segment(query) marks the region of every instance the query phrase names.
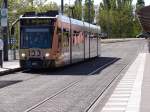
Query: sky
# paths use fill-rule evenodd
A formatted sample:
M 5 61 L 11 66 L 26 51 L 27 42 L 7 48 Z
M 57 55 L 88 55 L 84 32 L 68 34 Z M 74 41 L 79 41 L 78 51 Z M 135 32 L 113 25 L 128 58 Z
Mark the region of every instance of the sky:
M 68 0 L 64 0 L 64 3 L 67 3 L 68 5 L 69 1 L 70 1 L 71 4 L 73 4 L 75 0 Z M 94 4 L 96 5 L 100 5 L 98 4 L 103 0 L 94 0 Z M 53 1 L 60 5 L 61 1 L 62 0 L 47 0 L 49 1 Z M 148 5 L 150 5 L 150 0 L 144 0 L 145 2 L 146 7 Z M 136 1 L 138 0 L 133 0 L 133 4 L 136 4 Z

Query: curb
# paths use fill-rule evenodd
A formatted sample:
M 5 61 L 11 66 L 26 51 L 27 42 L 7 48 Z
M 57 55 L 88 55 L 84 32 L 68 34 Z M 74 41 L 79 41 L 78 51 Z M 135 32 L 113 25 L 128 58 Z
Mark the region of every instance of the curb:
M 101 43 L 111 43 L 122 42 L 131 41 L 133 40 L 115 40 L 113 41 L 101 41 Z
M 140 40 L 138 39 L 134 38 L 136 39 L 127 39 L 117 40 L 113 39 L 115 40 L 108 40 L 110 39 L 105 40 L 101 40 L 101 43 L 110 43 L 123 42 L 129 41 Z
M 21 71 L 23 69 L 19 68 L 14 68 L 16 69 L 10 69 L 3 71 L 0 72 L 0 76 L 8 75 L 9 74 Z

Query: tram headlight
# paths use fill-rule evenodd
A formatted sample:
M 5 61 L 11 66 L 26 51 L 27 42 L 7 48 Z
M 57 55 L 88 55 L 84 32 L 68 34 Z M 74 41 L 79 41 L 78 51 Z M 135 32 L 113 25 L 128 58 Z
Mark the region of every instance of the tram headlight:
M 24 58 L 26 55 L 27 54 L 23 53 L 20 55 Z
M 51 54 L 47 53 L 46 52 L 45 57 L 49 57 L 50 55 Z

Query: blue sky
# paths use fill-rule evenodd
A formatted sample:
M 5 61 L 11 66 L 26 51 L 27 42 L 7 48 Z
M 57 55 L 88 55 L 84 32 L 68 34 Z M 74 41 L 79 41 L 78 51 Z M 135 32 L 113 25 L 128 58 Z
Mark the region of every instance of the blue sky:
M 53 1 L 57 3 L 58 4 L 62 3 L 61 2 L 61 0 L 47 0 L 49 1 Z M 150 0 L 144 0 L 146 5 L 150 5 Z M 94 0 L 95 4 L 99 4 L 102 0 Z M 70 0 L 70 3 L 73 4 L 75 0 Z M 65 3 L 69 3 L 69 0 L 64 0 Z M 133 0 L 133 4 L 136 4 L 136 1 L 138 0 Z

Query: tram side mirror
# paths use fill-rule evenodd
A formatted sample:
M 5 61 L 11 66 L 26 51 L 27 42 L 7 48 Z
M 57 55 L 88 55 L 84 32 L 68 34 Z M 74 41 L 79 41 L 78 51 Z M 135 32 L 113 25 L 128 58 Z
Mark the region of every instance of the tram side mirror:
M 11 35 L 14 35 L 15 31 L 15 29 L 13 25 L 11 28 Z

